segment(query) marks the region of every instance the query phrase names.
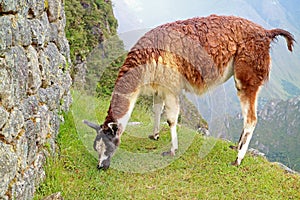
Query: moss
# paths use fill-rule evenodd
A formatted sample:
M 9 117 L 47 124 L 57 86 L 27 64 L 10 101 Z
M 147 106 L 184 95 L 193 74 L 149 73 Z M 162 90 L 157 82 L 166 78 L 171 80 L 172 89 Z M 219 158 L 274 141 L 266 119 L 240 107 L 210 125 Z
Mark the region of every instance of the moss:
M 47 10 L 48 10 L 49 6 L 49 4 L 48 0 L 45 0 L 44 3 L 44 9 Z
M 80 59 L 81 61 L 86 59 L 87 54 L 106 38 L 107 38 L 111 35 L 115 35 L 117 28 L 117 21 L 113 14 L 112 6 L 110 1 L 98 0 L 87 0 L 83 1 L 77 0 L 65 0 L 66 26 L 66 34 L 70 44 L 70 49 L 71 59 L 73 63 L 76 63 L 76 60 Z

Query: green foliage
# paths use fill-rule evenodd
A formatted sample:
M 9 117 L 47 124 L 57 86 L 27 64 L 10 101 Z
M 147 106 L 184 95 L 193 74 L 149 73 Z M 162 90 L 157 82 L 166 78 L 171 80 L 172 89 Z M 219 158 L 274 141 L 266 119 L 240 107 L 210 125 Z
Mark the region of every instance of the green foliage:
M 117 36 L 113 36 L 104 41 L 100 44 L 98 48 L 96 48 L 90 53 L 86 63 L 87 69 L 85 90 L 91 90 L 91 92 L 96 92 L 96 96 L 110 96 L 112 92 L 119 69 L 123 62 L 125 58 L 126 53 L 123 43 Z
M 231 166 L 229 162 L 234 160 L 236 152 L 228 148 L 229 143 L 221 140 L 210 138 L 206 138 L 199 135 L 195 135 L 191 145 L 181 157 L 177 158 L 169 165 L 162 169 L 146 173 L 137 173 L 125 172 L 110 168 L 108 171 L 100 171 L 96 169 L 97 159 L 88 152 L 79 137 L 74 121 L 74 116 L 80 114 L 74 111 L 65 114 L 65 122 L 61 125 L 58 137 L 58 143 L 60 148 L 60 152 L 56 157 L 48 159 L 46 167 L 46 180 L 37 190 L 36 195 L 34 199 L 41 199 L 50 194 L 60 191 L 65 199 L 170 199 L 300 199 L 300 176 L 286 174 L 282 169 L 260 157 L 253 157 L 247 154 L 245 159 L 240 167 Z M 122 138 L 122 147 L 128 151 L 144 153 L 154 151 L 162 145 L 168 144 L 170 138 L 168 129 L 162 126 L 162 140 L 156 141 L 151 141 L 144 138 L 134 137 L 126 132 Z M 144 111 L 144 108 L 138 106 L 133 115 L 133 119 L 139 119 L 147 121 L 149 118 L 149 113 Z M 205 142 L 215 143 L 214 147 L 205 158 L 199 157 L 199 151 Z M 109 104 L 108 100 L 99 100 L 100 107 L 97 107 L 97 116 L 102 120 Z M 79 107 L 86 108 L 90 101 L 80 101 Z M 183 147 L 182 140 L 179 140 L 179 148 Z M 166 159 L 158 155 L 157 160 Z M 183 131 L 182 138 L 186 135 Z M 181 126 L 179 130 L 183 130 Z
M 65 9 L 67 22 L 66 27 L 66 34 L 70 44 L 70 53 L 73 64 L 77 64 L 86 61 L 87 67 L 87 73 L 85 77 L 86 84 L 85 84 L 83 89 L 89 91 L 92 95 L 96 91 L 98 96 L 106 96 L 111 94 L 119 68 L 124 60 L 125 54 L 123 42 L 116 36 L 117 22 L 113 14 L 111 2 L 102 0 L 67 0 L 65 3 Z M 77 73 L 73 70 L 72 74 Z
M 101 42 L 110 35 L 115 35 L 117 27 L 117 21 L 113 14 L 112 6 L 110 1 L 98 0 L 66 0 L 65 3 L 66 23 L 66 27 L 65 29 L 67 38 L 68 38 L 70 46 L 70 52 L 73 63 L 76 63 L 76 60 L 85 60 L 88 53 L 97 46 Z
M 93 63 L 88 61 L 88 65 L 89 69 L 98 69 L 93 73 L 98 73 L 100 78 L 96 79 L 98 80 L 96 91 L 98 96 L 110 96 L 112 92 L 114 87 L 115 81 L 118 75 L 119 69 L 123 63 L 125 59 L 126 55 L 127 52 L 124 50 L 124 46 L 122 41 L 120 41 L 118 37 L 112 37 L 102 43 L 101 47 L 100 52 L 97 53 L 97 55 L 102 55 L 102 59 L 98 59 L 101 63 L 97 66 L 101 66 L 105 67 L 100 70 L 99 71 L 99 67 L 95 66 L 93 68 Z M 93 58 L 97 56 L 93 53 Z M 99 72 L 101 73 L 100 75 Z

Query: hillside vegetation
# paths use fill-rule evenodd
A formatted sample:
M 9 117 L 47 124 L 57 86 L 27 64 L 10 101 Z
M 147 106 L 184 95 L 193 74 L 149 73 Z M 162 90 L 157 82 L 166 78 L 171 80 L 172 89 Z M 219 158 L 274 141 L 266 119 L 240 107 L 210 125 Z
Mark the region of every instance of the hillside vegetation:
M 125 54 L 123 42 L 116 36 L 116 31 L 118 24 L 113 14 L 112 3 L 110 0 L 65 0 L 66 26 L 66 35 L 70 45 L 70 55 L 73 65 L 72 70 L 73 86 L 77 87 L 78 85 L 86 90 L 95 92 L 97 90 L 97 95 L 106 95 L 111 93 L 118 70 L 123 61 Z
M 70 46 L 70 51 L 72 62 L 75 63 L 80 60 L 85 60 L 88 53 L 100 44 L 103 40 L 111 35 L 115 35 L 117 27 L 117 21 L 113 14 L 112 6 L 110 1 L 98 0 L 67 0 L 65 1 L 66 25 L 66 35 L 68 39 Z
M 287 174 L 276 165 L 269 162 L 263 158 L 246 155 L 242 165 L 238 168 L 228 164 L 235 159 L 236 153 L 229 148 L 230 143 L 217 139 L 204 137 L 182 126 L 178 128 L 179 136 L 179 155 L 173 158 L 161 157 L 159 153 L 155 158 L 156 161 L 171 159 L 168 165 L 160 168 L 153 168 L 148 171 L 136 171 L 143 169 L 148 169 L 148 166 L 140 166 L 132 170 L 121 167 L 129 163 L 120 156 L 124 150 L 128 152 L 147 155 L 154 152 L 162 152 L 164 148 L 170 146 L 170 135 L 167 126 L 163 126 L 160 141 L 152 141 L 145 137 L 152 129 L 135 128 L 133 135 L 130 129 L 124 133 L 120 149 L 113 158 L 111 168 L 106 171 L 100 171 L 96 169 L 97 159 L 91 150 L 95 132 L 82 124 L 76 122 L 80 118 L 88 118 L 94 121 L 103 120 L 109 104 L 109 100 L 101 100 L 74 92 L 74 103 L 72 107 L 72 111 L 65 115 L 65 121 L 61 126 L 57 141 L 61 150 L 54 158 L 47 161 L 46 174 L 46 180 L 37 191 L 35 200 L 56 192 L 61 192 L 64 199 L 196 199 L 300 199 L 300 176 Z M 144 124 L 148 124 L 151 114 L 141 106 L 136 106 L 131 120 L 140 119 Z M 199 151 L 208 144 L 212 144 L 206 156 Z M 135 161 L 130 161 L 133 167 L 141 164 Z M 188 135 L 192 140 L 187 141 L 188 145 L 185 145 L 185 139 Z M 91 104 L 94 104 L 95 108 L 91 110 Z

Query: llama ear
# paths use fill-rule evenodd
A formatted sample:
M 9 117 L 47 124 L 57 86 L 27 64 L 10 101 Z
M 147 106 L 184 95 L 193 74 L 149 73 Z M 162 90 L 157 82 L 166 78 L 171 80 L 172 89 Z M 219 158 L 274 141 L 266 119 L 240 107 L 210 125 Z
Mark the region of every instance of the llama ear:
M 108 126 L 112 131 L 114 136 L 115 134 L 116 136 L 118 129 L 118 124 L 114 122 L 112 122 L 108 124 Z
M 97 132 L 98 133 L 102 127 L 103 126 L 100 126 L 91 122 L 87 121 L 88 120 L 83 120 L 83 124 L 84 123 L 90 127 L 96 130 Z

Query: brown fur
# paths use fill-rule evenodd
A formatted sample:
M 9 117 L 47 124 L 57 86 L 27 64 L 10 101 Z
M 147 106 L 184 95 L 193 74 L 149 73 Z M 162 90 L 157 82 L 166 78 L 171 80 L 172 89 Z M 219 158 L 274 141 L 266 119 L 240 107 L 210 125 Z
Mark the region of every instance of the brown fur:
M 108 127 L 108 123 L 113 122 L 117 122 L 117 119 L 121 118 L 124 114 L 123 114 L 125 110 L 128 110 L 129 104 L 130 103 L 129 100 L 120 95 L 116 94 L 115 94 L 111 101 L 110 108 L 109 106 L 108 114 L 105 120 L 104 127 L 106 130 Z M 112 107 L 113 105 L 113 109 Z
M 257 82 L 262 82 L 268 79 L 269 73 L 269 53 L 270 43 L 278 34 L 286 37 L 289 49 L 291 52 L 294 39 L 290 33 L 281 29 L 267 30 L 256 24 L 243 18 L 211 15 L 205 18 L 195 18 L 182 21 L 178 21 L 160 26 L 145 34 L 130 51 L 123 66 L 120 70 L 116 83 L 131 69 L 147 63 L 153 59 L 157 62 L 159 56 L 166 57 L 166 54 L 171 54 L 168 60 L 163 60 L 168 63 L 171 59 L 179 69 L 180 72 L 184 72 L 187 79 L 198 87 L 201 86 L 202 81 L 193 81 L 191 77 L 205 80 L 211 71 L 216 72 L 222 75 L 230 59 L 235 55 L 235 63 L 239 65 L 244 65 L 243 63 L 249 64 L 249 69 L 245 69 L 250 73 L 256 73 L 259 80 L 254 80 L 249 84 L 257 84 Z M 186 49 L 179 36 L 192 38 L 195 43 L 191 48 L 195 48 L 196 41 L 198 43 L 198 47 L 203 48 L 210 57 L 210 58 L 196 58 L 193 56 L 205 56 L 203 53 L 199 55 L 194 55 L 194 49 Z M 216 66 L 218 70 L 211 70 Z M 188 52 L 178 52 L 185 50 Z M 211 58 L 213 63 L 209 62 Z M 198 69 L 198 73 L 194 71 Z M 246 79 L 250 77 L 242 77 Z M 200 71 L 198 66 L 201 66 Z M 201 75 L 199 72 L 203 72 Z M 168 47 L 169 51 L 166 50 Z
M 165 24 L 158 27 L 150 31 L 143 36 L 130 51 L 123 65 L 120 70 L 116 81 L 115 94 L 127 94 L 135 91 L 137 87 L 141 84 L 143 70 L 138 68 L 153 62 L 162 64 L 173 68 L 177 71 L 190 83 L 192 87 L 197 88 L 198 93 L 202 93 L 223 74 L 231 59 L 233 59 L 234 71 L 235 78 L 239 80 L 240 84 L 237 88 L 239 92 L 240 99 L 248 101 L 253 105 L 256 98 L 258 88 L 269 78 L 270 64 L 270 59 L 269 50 L 271 41 L 278 35 L 286 37 L 288 49 L 292 51 L 294 39 L 290 33 L 281 29 L 267 30 L 260 26 L 248 20 L 242 18 L 230 16 L 220 16 L 212 15 L 208 17 L 196 18 Z M 126 113 L 125 107 L 130 104 L 121 101 L 120 96 L 113 96 L 111 104 L 115 108 L 110 107 L 105 124 L 115 120 Z M 248 121 L 256 120 L 256 116 L 255 109 L 250 108 Z
M 116 141 L 120 142 L 120 137 L 126 126 L 139 93 L 145 91 L 155 93 L 154 104 L 155 119 L 153 135 L 149 138 L 158 139 L 160 116 L 164 104 L 172 138 L 172 146 L 170 151 L 163 153 L 163 155 L 175 155 L 178 145 L 176 128 L 179 111 L 179 102 L 178 97 L 181 90 L 202 94 L 209 89 L 225 82 L 233 75 L 241 105 L 244 120 L 243 131 L 237 146 L 238 153 L 234 165 L 240 165 L 246 153 L 254 131 L 257 121 L 256 107 L 259 90 L 263 83 L 268 80 L 270 69 L 270 43 L 279 35 L 285 37 L 288 49 L 292 51 L 294 39 L 290 33 L 281 29 L 268 30 L 244 18 L 212 15 L 204 18 L 195 18 L 161 25 L 145 34 L 130 51 L 121 69 L 117 78 L 108 114 L 102 128 L 109 130 L 109 123 L 113 121 L 118 129 Z

